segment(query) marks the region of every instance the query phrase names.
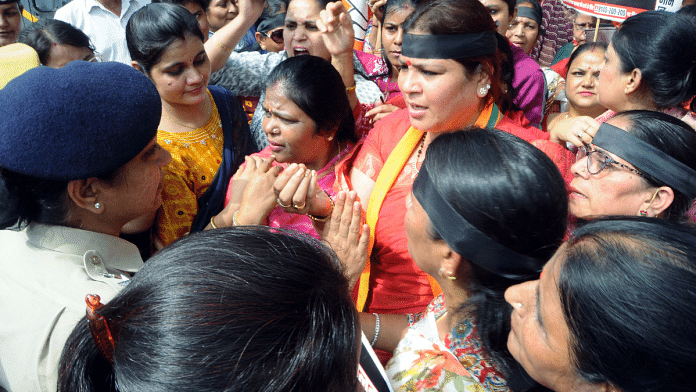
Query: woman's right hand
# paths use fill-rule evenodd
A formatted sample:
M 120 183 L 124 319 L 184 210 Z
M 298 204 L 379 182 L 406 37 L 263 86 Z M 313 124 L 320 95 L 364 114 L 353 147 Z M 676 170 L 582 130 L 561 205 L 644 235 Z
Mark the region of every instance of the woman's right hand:
M 273 166 L 276 157 L 263 158 L 256 156 L 246 156 L 246 167 L 237 170 L 230 185 L 232 189 L 232 196 L 228 205 L 221 214 L 225 217 L 224 221 L 230 227 L 235 220 L 240 225 L 258 225 L 263 224 L 266 218 L 276 206 L 276 200 L 272 185 L 282 170 L 282 166 Z M 234 217 L 234 213 L 238 214 Z
M 238 16 L 251 21 L 255 23 L 257 19 L 261 16 L 266 2 L 263 0 L 240 0 L 237 2 L 238 10 Z
M 322 237 L 334 250 L 343 265 L 345 276 L 349 279 L 350 289 L 353 289 L 366 265 L 369 240 L 369 226 L 362 223 L 362 214 L 360 202 L 358 201 L 356 192 L 352 191 L 347 193 L 342 191 L 337 194 L 330 221 L 326 223 Z
M 317 27 L 322 33 L 322 39 L 328 51 L 332 56 L 336 56 L 344 54 L 350 55 L 351 62 L 352 58 L 354 41 L 354 32 L 351 17 L 341 1 L 337 1 L 327 4 L 325 9 L 320 12 L 320 16 L 317 20 Z
M 601 124 L 594 119 L 587 116 L 579 116 L 561 120 L 551 129 L 549 129 L 550 135 L 550 141 L 557 143 L 565 147 L 565 143 L 570 143 L 577 147 L 582 147 L 591 143 L 600 125 Z

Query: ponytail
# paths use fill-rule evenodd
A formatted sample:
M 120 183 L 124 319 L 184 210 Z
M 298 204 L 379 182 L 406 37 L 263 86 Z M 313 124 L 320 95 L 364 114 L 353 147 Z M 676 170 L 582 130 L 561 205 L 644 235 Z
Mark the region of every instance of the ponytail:
M 100 352 L 93 339 L 86 318 L 82 318 L 69 337 L 64 347 L 60 361 L 58 387 L 57 392 L 87 392 L 116 391 L 114 372 L 112 366 Z

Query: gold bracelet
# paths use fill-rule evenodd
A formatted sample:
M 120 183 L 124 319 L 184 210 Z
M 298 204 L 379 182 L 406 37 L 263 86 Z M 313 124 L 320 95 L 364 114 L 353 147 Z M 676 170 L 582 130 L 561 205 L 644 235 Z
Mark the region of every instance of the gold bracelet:
M 216 46 L 217 46 L 221 49 L 226 52 L 232 52 L 233 49 L 232 49 L 227 46 L 223 44 L 218 40 L 217 35 L 216 37 L 214 34 L 212 38 Z
M 328 220 L 331 216 L 333 212 L 334 206 L 335 208 L 335 203 L 331 197 L 330 197 L 326 191 L 324 191 L 327 195 L 330 201 L 331 206 L 331 210 L 327 216 L 323 217 L 319 217 L 308 213 L 306 214 L 311 220 L 319 222 L 324 222 Z
M 346 89 L 346 93 L 348 93 L 355 92 L 356 88 L 356 84 L 352 85 L 354 86 L 348 87 Z
M 218 229 L 218 227 L 214 222 L 215 215 L 214 217 L 213 215 L 210 220 L 210 224 L 213 229 Z
M 236 218 L 237 218 L 237 214 L 238 214 L 240 210 L 237 210 L 233 215 L 233 226 L 239 226 L 239 225 Z

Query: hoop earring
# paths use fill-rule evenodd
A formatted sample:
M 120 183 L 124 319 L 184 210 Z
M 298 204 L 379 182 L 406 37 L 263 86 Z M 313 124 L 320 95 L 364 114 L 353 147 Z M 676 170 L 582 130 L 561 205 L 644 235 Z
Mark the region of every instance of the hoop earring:
M 646 209 L 641 209 L 639 212 L 640 216 L 643 217 L 647 217 L 648 215 L 647 206 Z M 659 189 L 657 189 L 653 195 L 651 199 L 648 204 L 648 208 L 650 206 L 656 197 L 659 192 Z

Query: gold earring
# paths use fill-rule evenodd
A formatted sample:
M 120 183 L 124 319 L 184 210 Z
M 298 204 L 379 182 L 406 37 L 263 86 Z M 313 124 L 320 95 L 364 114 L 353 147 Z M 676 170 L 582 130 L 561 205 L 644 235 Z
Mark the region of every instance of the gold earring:
M 441 278 L 445 278 L 451 280 L 456 280 L 457 278 L 457 277 L 451 274 L 447 274 L 449 273 L 445 272 L 444 267 L 440 267 L 438 273 Z

